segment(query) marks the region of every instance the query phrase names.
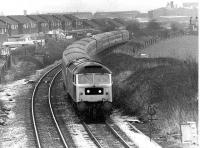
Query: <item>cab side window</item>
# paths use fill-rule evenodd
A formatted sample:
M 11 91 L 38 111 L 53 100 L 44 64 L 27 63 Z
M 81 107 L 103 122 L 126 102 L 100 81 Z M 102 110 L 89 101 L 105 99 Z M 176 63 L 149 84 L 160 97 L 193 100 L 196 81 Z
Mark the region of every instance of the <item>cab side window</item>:
M 77 84 L 76 83 L 76 77 L 73 73 L 73 83 Z

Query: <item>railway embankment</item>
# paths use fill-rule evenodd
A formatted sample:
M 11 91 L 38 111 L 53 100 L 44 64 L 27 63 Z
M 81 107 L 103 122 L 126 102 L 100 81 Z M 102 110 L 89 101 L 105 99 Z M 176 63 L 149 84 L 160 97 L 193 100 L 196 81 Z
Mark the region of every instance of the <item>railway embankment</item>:
M 164 147 L 177 146 L 185 147 L 181 145 L 180 134 L 180 124 L 186 123 L 188 121 L 195 121 L 197 124 L 198 118 L 198 105 L 197 101 L 198 81 L 198 66 L 194 52 L 198 50 L 197 46 L 198 42 L 197 37 L 190 37 L 187 36 L 183 37 L 166 40 L 142 50 L 132 53 L 128 52 L 124 52 L 124 49 L 131 49 L 131 47 L 126 44 L 121 46 L 116 50 L 120 51 L 120 47 L 123 52 L 117 52 L 113 51 L 113 53 L 104 56 L 100 58 L 106 66 L 107 66 L 112 70 L 114 78 L 113 95 L 114 93 L 114 103 L 117 108 L 122 110 L 124 114 L 136 115 L 144 124 L 148 129 L 148 121 L 149 117 L 148 110 L 148 106 L 153 106 L 156 111 L 154 118 L 158 120 L 153 121 L 154 129 L 160 137 L 164 137 L 166 141 L 161 143 Z M 137 53 L 145 53 L 150 56 L 143 58 Z M 181 52 L 181 50 L 185 50 L 190 56 L 186 57 L 185 52 Z M 162 53 L 162 55 L 156 56 L 157 52 Z M 190 41 L 187 41 L 189 37 Z

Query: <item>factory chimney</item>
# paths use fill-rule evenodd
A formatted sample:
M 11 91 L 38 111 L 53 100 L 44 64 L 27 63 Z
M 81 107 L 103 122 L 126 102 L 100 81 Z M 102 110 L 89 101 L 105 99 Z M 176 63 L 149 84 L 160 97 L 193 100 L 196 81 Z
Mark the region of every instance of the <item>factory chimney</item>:
M 27 10 L 25 10 L 23 11 L 24 15 L 27 15 Z
M 170 3 L 170 7 L 173 8 L 174 8 L 174 5 L 172 0 Z

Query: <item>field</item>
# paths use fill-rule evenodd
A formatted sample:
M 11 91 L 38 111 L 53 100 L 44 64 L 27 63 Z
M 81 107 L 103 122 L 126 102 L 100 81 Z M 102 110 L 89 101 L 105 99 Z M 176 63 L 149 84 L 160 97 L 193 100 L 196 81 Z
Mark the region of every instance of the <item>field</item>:
M 125 52 L 125 50 L 130 51 L 131 47 L 126 44 L 121 46 L 116 50 L 123 50 L 123 52 L 119 53 L 114 52 L 107 55 L 102 55 L 99 59 L 113 71 L 113 84 L 114 104 L 116 108 L 121 110 L 126 115 L 136 116 L 145 123 L 148 123 L 149 114 L 148 113 L 148 107 L 153 106 L 157 112 L 154 118 L 158 119 L 153 126 L 160 132 L 158 133 L 164 137 L 171 136 L 175 143 L 180 143 L 180 124 L 185 123 L 188 121 L 193 121 L 197 122 L 198 102 L 197 104 L 198 78 L 198 65 L 197 60 L 198 46 L 197 37 L 193 36 L 186 36 L 184 37 L 171 39 L 159 42 L 159 43 L 147 48 L 142 51 L 137 51 L 136 55 L 143 53 L 149 54 L 150 58 L 144 58 L 135 56 Z M 173 135 L 178 135 L 178 141 L 176 136 L 174 139 Z
M 198 61 L 198 37 L 196 36 L 183 36 L 183 37 L 166 40 L 159 43 L 151 46 L 145 49 L 145 50 L 141 52 L 147 54 L 151 57 L 169 57 L 186 60 L 193 60 Z

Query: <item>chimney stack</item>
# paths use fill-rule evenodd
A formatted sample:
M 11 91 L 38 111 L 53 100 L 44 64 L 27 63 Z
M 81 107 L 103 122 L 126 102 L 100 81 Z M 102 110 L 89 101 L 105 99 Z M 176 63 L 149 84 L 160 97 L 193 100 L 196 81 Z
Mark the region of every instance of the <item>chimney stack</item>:
M 23 11 L 24 15 L 27 15 L 27 10 L 25 10 Z
M 174 8 L 174 5 L 172 0 L 170 3 L 171 8 Z

